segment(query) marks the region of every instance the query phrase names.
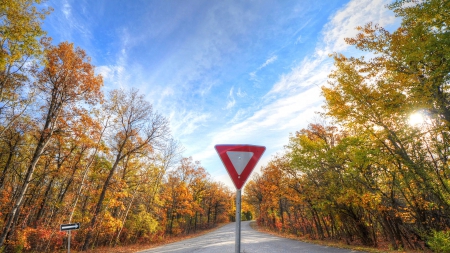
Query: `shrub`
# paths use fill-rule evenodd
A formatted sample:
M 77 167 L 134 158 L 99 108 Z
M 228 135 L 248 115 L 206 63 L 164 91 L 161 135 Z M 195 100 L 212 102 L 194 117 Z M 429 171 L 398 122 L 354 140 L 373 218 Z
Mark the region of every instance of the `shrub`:
M 441 253 L 450 253 L 450 230 L 448 231 L 433 231 L 433 235 L 428 238 L 427 242 L 431 249 L 436 252 Z

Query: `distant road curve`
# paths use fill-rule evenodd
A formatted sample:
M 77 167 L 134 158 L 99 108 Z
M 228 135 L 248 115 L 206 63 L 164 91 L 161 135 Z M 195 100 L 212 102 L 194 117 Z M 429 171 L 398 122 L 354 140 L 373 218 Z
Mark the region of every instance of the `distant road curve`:
M 245 253 L 322 253 L 326 252 L 333 253 L 340 253 L 361 252 L 346 249 L 342 249 L 316 245 L 299 241 L 283 238 L 264 233 L 259 232 L 252 229 L 249 221 L 244 221 L 241 225 L 242 229 L 241 234 L 241 252 Z M 235 223 L 230 223 L 210 233 L 197 237 L 142 251 L 140 253 L 215 253 L 234 253 L 235 247 Z

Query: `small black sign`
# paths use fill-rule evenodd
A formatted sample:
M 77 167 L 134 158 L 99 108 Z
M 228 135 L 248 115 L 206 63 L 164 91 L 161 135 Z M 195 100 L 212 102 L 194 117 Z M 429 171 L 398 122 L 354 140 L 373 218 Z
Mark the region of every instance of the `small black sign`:
M 79 229 L 80 227 L 80 223 L 75 223 L 71 224 L 64 224 L 60 225 L 60 231 L 65 231 Z

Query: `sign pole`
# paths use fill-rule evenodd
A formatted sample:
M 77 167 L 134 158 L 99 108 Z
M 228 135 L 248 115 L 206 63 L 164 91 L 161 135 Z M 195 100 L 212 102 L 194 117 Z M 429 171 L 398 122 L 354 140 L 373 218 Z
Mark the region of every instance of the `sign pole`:
M 70 253 L 70 248 L 71 234 L 71 230 L 78 229 L 80 228 L 80 223 L 74 223 L 72 224 L 61 224 L 60 227 L 60 231 L 68 231 L 68 253 Z
M 71 230 L 69 230 L 68 233 L 68 253 L 70 253 L 70 246 L 71 234 Z
M 236 188 L 236 211 L 235 218 L 236 224 L 235 253 L 240 253 L 241 239 L 241 190 L 249 176 L 264 152 L 266 148 L 262 146 L 235 144 L 222 144 L 220 145 L 215 145 L 215 148 L 234 184 Z
M 235 253 L 240 253 L 241 235 L 241 189 L 237 189 L 236 192 L 236 219 L 236 230 L 235 249 Z

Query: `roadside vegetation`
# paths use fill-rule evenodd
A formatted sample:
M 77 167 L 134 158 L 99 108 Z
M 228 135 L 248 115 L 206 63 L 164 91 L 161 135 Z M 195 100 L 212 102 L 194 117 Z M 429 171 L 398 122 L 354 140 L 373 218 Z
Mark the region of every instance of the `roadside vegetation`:
M 67 232 L 58 231 L 61 224 L 81 222 L 81 229 L 72 231 L 71 244 L 73 251 L 110 252 L 128 252 L 143 245 L 157 245 L 193 235 L 234 219 L 234 195 L 226 186 L 212 180 L 199 161 L 181 156 L 182 148 L 171 136 L 168 119 L 157 112 L 138 90 L 117 89 L 104 93 L 102 76 L 95 74 L 95 67 L 84 50 L 66 41 L 56 46 L 41 28 L 41 23 L 52 10 L 43 8 L 40 0 L 4 0 L 0 5 L 0 252 L 63 252 L 67 244 Z M 402 19 L 401 27 L 391 33 L 373 23 L 361 24 L 360 34 L 345 41 L 362 51 L 369 52 L 369 57 L 352 57 L 334 53 L 335 68 L 322 88 L 325 104 L 321 121 L 292 134 L 284 153 L 275 157 L 246 185 L 242 217 L 249 220 L 255 218 L 260 228 L 306 240 L 328 242 L 390 252 L 433 250 L 450 253 L 450 1 L 438 0 L 409 1 L 399 0 L 388 6 Z
M 113 247 L 121 245 L 170 241 L 174 237 L 183 236 L 216 226 L 231 219 L 233 203 L 231 191 L 220 183 L 213 181 L 199 162 L 180 156 L 182 149 L 171 136 L 168 120 L 153 109 L 151 104 L 136 90 L 116 89 L 104 94 L 102 77 L 95 74 L 95 68 L 86 52 L 69 42 L 54 45 L 41 28 L 41 23 L 52 10 L 40 8 L 41 0 L 8 0 L 0 2 L 0 252 L 55 252 L 67 247 L 67 232 L 60 232 L 60 224 L 81 223 L 81 229 L 72 231 L 71 250 L 83 251 L 99 247 Z
M 450 2 L 441 0 L 407 1 L 399 0 L 388 6 L 402 21 L 401 26 L 392 33 L 373 23 L 361 24 L 357 37 L 345 39 L 347 43 L 369 53 L 369 57 L 351 57 L 336 53 L 332 55 L 335 61 L 335 69 L 329 76 L 329 83 L 322 87 L 322 93 L 326 101 L 320 122 L 292 134 L 284 153 L 273 158 L 245 187 L 245 200 L 255 209 L 258 225 L 279 232 L 313 240 L 336 241 L 351 245 L 398 250 L 420 250 L 431 249 L 437 252 L 450 252 L 450 73 Z

